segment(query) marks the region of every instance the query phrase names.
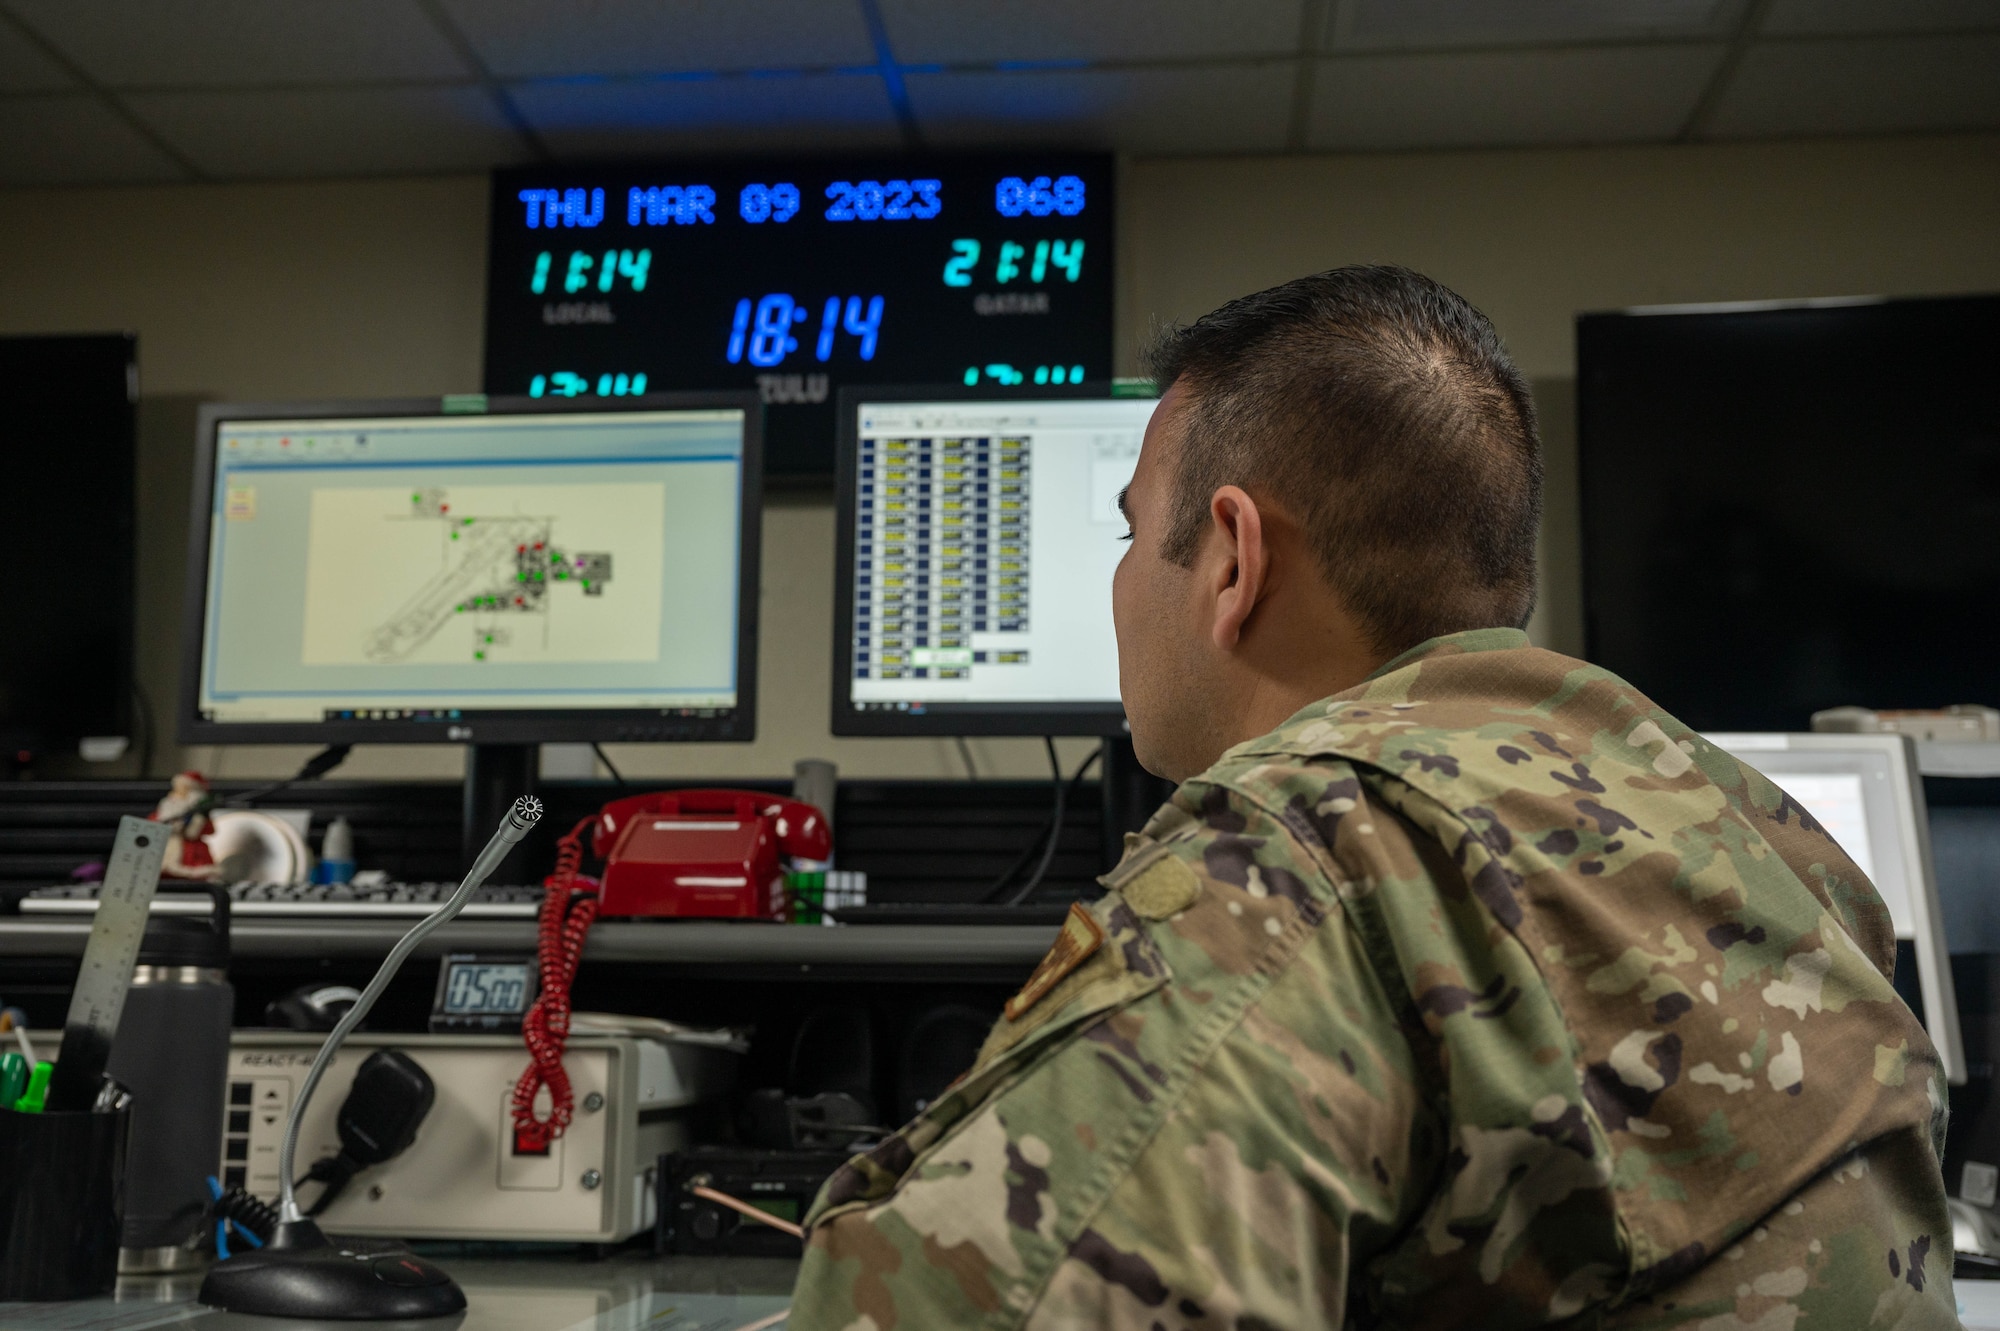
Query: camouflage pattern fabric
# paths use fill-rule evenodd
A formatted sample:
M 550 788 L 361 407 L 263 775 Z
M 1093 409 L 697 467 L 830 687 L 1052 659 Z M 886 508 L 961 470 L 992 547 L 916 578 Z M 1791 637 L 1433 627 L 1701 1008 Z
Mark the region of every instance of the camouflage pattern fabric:
M 1894 943 L 1885 907 L 1854 864 L 1794 801 L 1604 671 L 1530 646 L 1519 632 L 1487 630 L 1435 640 L 1224 756 L 1157 813 L 990 1039 L 972 1071 L 904 1130 L 834 1175 L 814 1207 L 790 1324 L 794 1331 L 917 1331 L 945 1327 L 1267 1331 L 1348 1325 L 1530 1327 L 1574 1318 L 1593 1327 L 1768 1331 L 1957 1325 L 1943 1184 L 1944 1081 L 1925 1033 L 1888 984 Z

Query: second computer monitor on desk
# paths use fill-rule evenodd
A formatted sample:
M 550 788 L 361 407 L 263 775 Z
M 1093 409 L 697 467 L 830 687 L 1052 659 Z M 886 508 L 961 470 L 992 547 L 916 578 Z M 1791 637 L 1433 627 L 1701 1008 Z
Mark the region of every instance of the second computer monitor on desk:
M 1155 400 L 1105 397 L 1101 387 L 1095 396 L 1003 399 L 937 388 L 843 394 L 840 412 L 838 553 L 833 731 L 843 735 L 1116 735 L 1124 731 L 1111 607 L 1111 576 L 1125 548 L 1117 497 L 1131 477 Z
M 1873 883 L 1888 910 L 1898 940 L 1911 945 L 1925 1024 L 1951 1082 L 1963 1084 L 1968 1071 L 1931 849 L 1927 813 L 1914 742 L 1904 735 L 1885 734 L 1708 733 L 1705 739 L 1765 775 L 1811 816 Z
M 595 740 L 750 739 L 754 733 L 755 617 L 760 500 L 757 402 L 748 393 L 637 398 L 622 409 L 550 411 L 545 403 L 499 402 L 479 414 L 443 413 L 439 401 L 205 408 L 198 447 L 180 734 L 189 742 L 440 742 L 482 745 Z

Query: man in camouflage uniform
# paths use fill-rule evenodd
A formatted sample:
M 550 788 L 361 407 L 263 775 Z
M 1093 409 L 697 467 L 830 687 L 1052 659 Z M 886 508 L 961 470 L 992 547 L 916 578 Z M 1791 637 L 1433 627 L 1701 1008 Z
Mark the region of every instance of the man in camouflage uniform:
M 1007 1009 L 973 1068 L 912 1124 L 835 1175 L 814 1207 L 792 1331 L 1103 1327 L 1256 1331 L 1346 1325 L 1528 1327 L 1586 1316 L 1592 1326 L 1754 1331 L 1956 1325 L 1942 1179 L 1943 1084 L 1933 1047 L 1887 980 L 1895 948 L 1886 909 L 1852 861 L 1793 800 L 1605 671 L 1527 645 L 1539 472 L 1530 399 L 1485 319 L 1446 289 L 1401 269 L 1343 269 L 1245 298 L 1170 336 L 1156 355 L 1164 397 L 1124 504 L 1134 535 L 1115 588 L 1123 692 L 1142 761 L 1181 784 Z

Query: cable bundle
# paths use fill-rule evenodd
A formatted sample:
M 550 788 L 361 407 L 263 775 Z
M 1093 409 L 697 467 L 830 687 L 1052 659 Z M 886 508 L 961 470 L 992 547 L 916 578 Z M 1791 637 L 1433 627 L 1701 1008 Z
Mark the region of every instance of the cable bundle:
M 206 1215 L 215 1223 L 216 1255 L 225 1260 L 231 1255 L 226 1235 L 232 1230 L 252 1248 L 261 1248 L 278 1226 L 277 1210 L 237 1185 L 225 1190 L 215 1176 L 207 1176 L 206 1182 L 211 1198 Z
M 573 1092 L 562 1061 L 571 1021 L 571 986 L 584 943 L 598 910 L 597 882 L 579 875 L 585 834 L 596 818 L 586 818 L 559 842 L 554 872 L 545 881 L 545 898 L 539 915 L 538 958 L 541 980 L 540 993 L 523 1021 L 522 1036 L 532 1061 L 513 1088 L 512 1103 L 517 1150 L 540 1153 L 564 1133 L 573 1116 Z M 547 1120 L 536 1119 L 534 1105 L 538 1093 L 546 1085 L 551 1095 L 551 1113 Z

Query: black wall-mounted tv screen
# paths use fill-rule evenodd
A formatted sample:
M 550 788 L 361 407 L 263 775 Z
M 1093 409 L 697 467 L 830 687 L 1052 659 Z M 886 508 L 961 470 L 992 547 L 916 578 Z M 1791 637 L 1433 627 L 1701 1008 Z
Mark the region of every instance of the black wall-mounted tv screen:
M 2000 297 L 1835 301 L 1779 306 L 1701 307 L 1586 315 L 1578 319 L 1579 442 L 1586 652 L 1699 730 L 1805 730 L 1815 710 L 1847 704 L 1879 709 L 2000 703 L 2000 468 Z
M 766 405 L 766 478 L 777 484 L 832 481 L 836 392 L 848 385 L 936 383 L 1022 393 L 1111 377 L 1114 210 L 1112 160 L 1108 155 L 1024 151 L 981 157 L 656 162 L 615 167 L 533 167 L 493 176 L 484 385 L 488 394 L 599 398 L 678 390 L 755 389 Z
M 0 466 L 6 475 L 14 570 L 9 591 L 5 632 L 0 634 L 0 742 L 9 763 L 30 763 L 88 738 L 130 736 L 134 604 L 136 339 L 128 334 L 0 337 L 0 381 L 10 388 L 0 419 Z

